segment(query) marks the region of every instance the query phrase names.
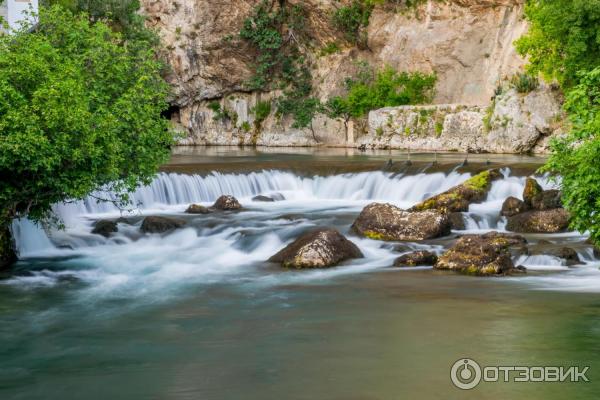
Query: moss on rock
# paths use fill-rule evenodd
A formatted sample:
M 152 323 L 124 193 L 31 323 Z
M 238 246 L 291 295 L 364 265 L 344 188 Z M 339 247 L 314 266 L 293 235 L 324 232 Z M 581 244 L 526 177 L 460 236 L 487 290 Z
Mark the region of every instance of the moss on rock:
M 491 169 L 480 173 L 472 177 L 463 183 L 452 188 L 447 191 L 432 197 L 412 207 L 410 211 L 438 210 L 447 213 L 460 212 L 464 212 L 468 211 L 469 205 L 474 202 L 479 202 L 484 200 L 494 180 L 498 179 L 502 176 L 499 170 Z

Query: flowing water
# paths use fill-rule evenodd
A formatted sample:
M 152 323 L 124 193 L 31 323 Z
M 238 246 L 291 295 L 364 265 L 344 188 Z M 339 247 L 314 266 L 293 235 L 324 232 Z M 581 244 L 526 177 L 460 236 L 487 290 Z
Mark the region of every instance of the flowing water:
M 528 268 L 528 275 L 511 278 L 473 278 L 425 268 L 391 269 L 394 258 L 413 249 L 428 249 L 441 254 L 453 238 L 396 245 L 359 238 L 348 230 L 362 207 L 376 200 L 406 207 L 467 180 L 474 170 L 485 168 L 483 159 L 470 161 L 470 168 L 459 168 L 460 160 L 453 156 L 415 155 L 409 167 L 396 152 L 379 155 L 230 151 L 182 150 L 149 187 L 140 188 L 133 197 L 136 208 L 127 212 L 92 199 L 55 207 L 66 229 L 43 228 L 23 219 L 12 226 L 21 260 L 13 272 L 0 281 L 0 399 L 376 399 L 419 398 L 528 399 L 596 398 L 600 390 L 600 265 L 584 235 L 572 232 L 552 235 L 526 235 L 534 251 L 514 261 Z M 331 269 L 310 271 L 287 271 L 264 261 L 304 231 L 317 227 L 336 227 L 359 246 L 366 257 Z M 470 357 L 485 365 L 590 366 L 588 383 L 483 383 L 472 391 L 460 391 L 450 382 L 450 366 L 462 357 Z M 491 165 L 501 167 L 505 178 L 495 182 L 485 202 L 472 205 L 466 217 L 466 234 L 504 229 L 505 221 L 498 213 L 507 196 L 521 197 L 526 175 L 535 171 L 540 159 L 494 157 Z M 187 227 L 165 235 L 143 235 L 138 230 L 144 215 L 167 215 L 187 219 Z M 190 203 L 209 205 L 222 194 L 235 195 L 245 210 L 194 216 L 183 213 Z M 572 267 L 543 251 L 564 246 L 575 248 L 584 264 Z M 120 217 L 119 232 L 108 238 L 90 233 L 95 220 Z M 250 200 L 259 193 L 279 200 L 266 204 Z M 396 161 L 391 168 L 380 168 L 391 155 Z M 553 184 L 538 176 L 546 188 Z

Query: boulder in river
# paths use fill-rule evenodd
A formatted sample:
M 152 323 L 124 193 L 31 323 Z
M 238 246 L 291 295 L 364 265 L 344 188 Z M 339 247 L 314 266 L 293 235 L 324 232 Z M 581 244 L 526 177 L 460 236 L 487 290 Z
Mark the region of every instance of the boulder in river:
M 508 197 L 504 202 L 502 206 L 501 215 L 504 216 L 509 217 L 528 211 L 530 208 L 525 202 L 515 197 Z
M 561 248 L 549 250 L 545 254 L 551 255 L 562 259 L 566 261 L 566 265 L 569 266 L 577 265 L 582 263 L 579 257 L 577 252 L 573 249 L 569 247 L 561 247 Z
M 212 208 L 223 211 L 238 210 L 242 208 L 241 204 L 239 202 L 235 197 L 228 195 L 223 195 L 218 198 L 213 205 Z
M 533 178 L 527 177 L 525 187 L 523 193 L 523 200 L 528 206 L 532 206 L 532 199 L 544 191 L 537 181 Z
M 449 218 L 452 230 L 465 230 L 466 228 L 465 218 L 463 213 L 461 212 L 454 212 L 449 214 Z
M 509 217 L 506 229 L 510 231 L 521 233 L 558 233 L 566 231 L 569 226 L 570 215 L 569 212 L 562 208 L 556 208 L 556 209 L 541 211 L 529 211 Z
M 272 202 L 276 201 L 272 198 L 267 196 L 261 195 L 259 195 L 252 198 L 252 201 L 261 202 Z
M 373 203 L 365 207 L 352 225 L 352 229 L 357 233 L 361 235 L 375 240 L 398 241 L 408 241 L 432 239 L 450 234 L 451 228 L 448 216 L 444 213 L 437 210 L 428 210 L 421 212 L 413 212 L 405 211 L 391 204 Z
M 493 181 L 502 177 L 501 171 L 495 169 L 491 169 L 480 173 L 472 177 L 463 183 L 452 188 L 440 194 L 434 196 L 412 207 L 409 211 L 414 211 L 437 210 L 448 213 L 455 212 L 464 212 L 468 211 L 469 205 L 472 203 L 484 201 Z
M 198 204 L 192 204 L 186 209 L 185 213 L 190 214 L 207 214 L 211 212 L 208 208 Z
M 531 200 L 531 205 L 533 209 L 538 210 L 546 210 L 559 208 L 563 207 L 561 196 L 562 196 L 561 191 L 557 190 L 547 190 L 539 193 L 534 196 Z
M 344 237 L 341 233 L 334 229 L 320 229 L 306 233 L 287 246 L 269 259 L 269 261 L 279 263 L 286 268 L 295 268 L 299 269 L 310 268 L 325 268 L 334 266 L 345 260 L 364 257 L 359 249 L 355 244 Z
M 162 233 L 170 231 L 179 228 L 183 227 L 186 223 L 186 221 L 181 219 L 171 217 L 155 216 L 147 216 L 143 221 L 141 227 L 141 231 L 145 233 Z
M 394 262 L 394 267 L 405 267 L 428 266 L 432 266 L 437 262 L 438 258 L 436 254 L 429 251 L 416 251 L 411 253 L 405 254 L 397 258 Z
M 500 275 L 522 272 L 524 268 L 516 268 L 513 263 L 510 249 L 513 247 L 523 248 L 527 243 L 526 239 L 518 235 L 505 234 L 496 232 L 491 232 L 483 235 L 466 235 L 458 239 L 454 246 L 453 246 L 440 257 L 434 267 L 440 270 L 450 270 L 471 275 L 489 276 Z
M 118 227 L 116 221 L 106 220 L 98 220 L 94 225 L 92 232 L 92 234 L 97 234 L 101 235 L 105 237 L 109 237 L 113 233 L 118 232 Z

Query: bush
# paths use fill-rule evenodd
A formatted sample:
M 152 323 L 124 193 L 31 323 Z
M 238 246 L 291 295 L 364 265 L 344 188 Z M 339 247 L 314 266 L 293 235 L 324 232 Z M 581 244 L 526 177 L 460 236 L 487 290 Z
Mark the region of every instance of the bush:
M 569 115 L 573 126 L 569 134 L 552 142 L 552 154 L 544 170 L 559 176 L 563 192 L 563 203 L 572 215 L 572 227 L 582 232 L 589 231 L 592 238 L 596 243 L 600 243 L 600 175 L 600 107 L 600 66 L 590 72 L 579 74 L 578 79 L 581 83 L 567 93 L 565 108 Z
M 539 82 L 538 78 L 530 75 L 526 73 L 517 73 L 511 78 L 510 82 L 511 86 L 516 89 L 520 93 L 528 93 L 535 90 L 539 87 Z
M 364 28 L 368 26 L 370 17 L 373 7 L 373 2 L 362 0 L 353 0 L 349 6 L 342 6 L 333 13 L 332 21 L 335 27 L 344 34 L 345 39 L 354 44 L 364 43 L 366 40 L 366 33 L 363 32 Z
M 58 6 L 49 9 L 41 8 L 39 22 L 34 32 L 20 31 L 11 36 L 0 37 L 0 156 L 0 217 L 0 226 L 6 226 L 15 217 L 27 216 L 37 222 L 49 216 L 53 204 L 67 200 L 80 199 L 99 189 L 111 190 L 117 194 L 116 201 L 127 203 L 127 193 L 136 189 L 137 185 L 150 183 L 158 167 L 168 159 L 173 138 L 167 120 L 161 117 L 161 112 L 167 109 L 168 86 L 161 77 L 162 65 L 157 59 L 155 50 L 145 42 L 126 39 L 102 22 L 91 23 L 86 15 L 76 15 Z
M 255 120 L 260 124 L 261 123 L 270 115 L 271 111 L 271 102 L 269 101 L 258 101 L 255 107 L 253 107 L 251 111 L 253 112 L 255 116 Z
M 431 102 L 437 77 L 433 74 L 425 74 L 418 72 L 411 73 L 405 72 L 399 73 L 390 67 L 386 67 L 374 75 L 362 70 L 357 80 L 347 80 L 348 94 L 344 97 L 338 97 L 329 100 L 326 106 L 329 115 L 336 115 L 341 116 L 345 114 L 354 117 L 362 117 L 372 110 L 390 106 L 396 106 L 414 104 L 423 104 Z

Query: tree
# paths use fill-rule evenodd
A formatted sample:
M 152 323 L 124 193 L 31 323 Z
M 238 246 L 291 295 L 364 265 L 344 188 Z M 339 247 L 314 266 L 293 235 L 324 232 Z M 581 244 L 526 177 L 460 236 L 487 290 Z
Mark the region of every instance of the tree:
M 583 70 L 588 71 L 599 65 L 600 59 L 600 0 L 528 0 L 525 10 L 525 15 L 530 23 L 529 31 L 516 42 L 516 47 L 520 54 L 527 56 L 529 61 L 528 70 L 534 75 L 541 73 L 548 80 L 556 79 L 566 88 L 576 85 L 578 81 L 578 73 Z
M 592 238 L 596 243 L 600 243 L 600 165 L 598 161 L 600 157 L 600 66 L 589 72 L 580 74 L 577 79 L 581 82 L 567 94 L 565 108 L 570 117 L 572 128 L 566 136 L 555 140 L 552 144 L 552 154 L 544 170 L 560 176 L 559 180 L 563 190 L 563 201 L 567 209 L 571 212 L 572 218 L 571 226 L 582 232 L 589 230 Z
M 0 155 L 0 241 L 6 241 L 8 228 L 13 218 L 27 216 L 35 221 L 42 221 L 50 215 L 53 204 L 82 198 L 99 189 L 115 191 L 118 201 L 126 202 L 128 192 L 151 181 L 159 165 L 167 160 L 173 140 L 167 120 L 160 115 L 167 107 L 168 86 L 161 76 L 163 65 L 157 60 L 155 48 L 146 41 L 127 38 L 101 21 L 92 22 L 86 14 L 75 14 L 59 6 L 40 9 L 39 23 L 30 34 L 25 29 L 0 38 Z

